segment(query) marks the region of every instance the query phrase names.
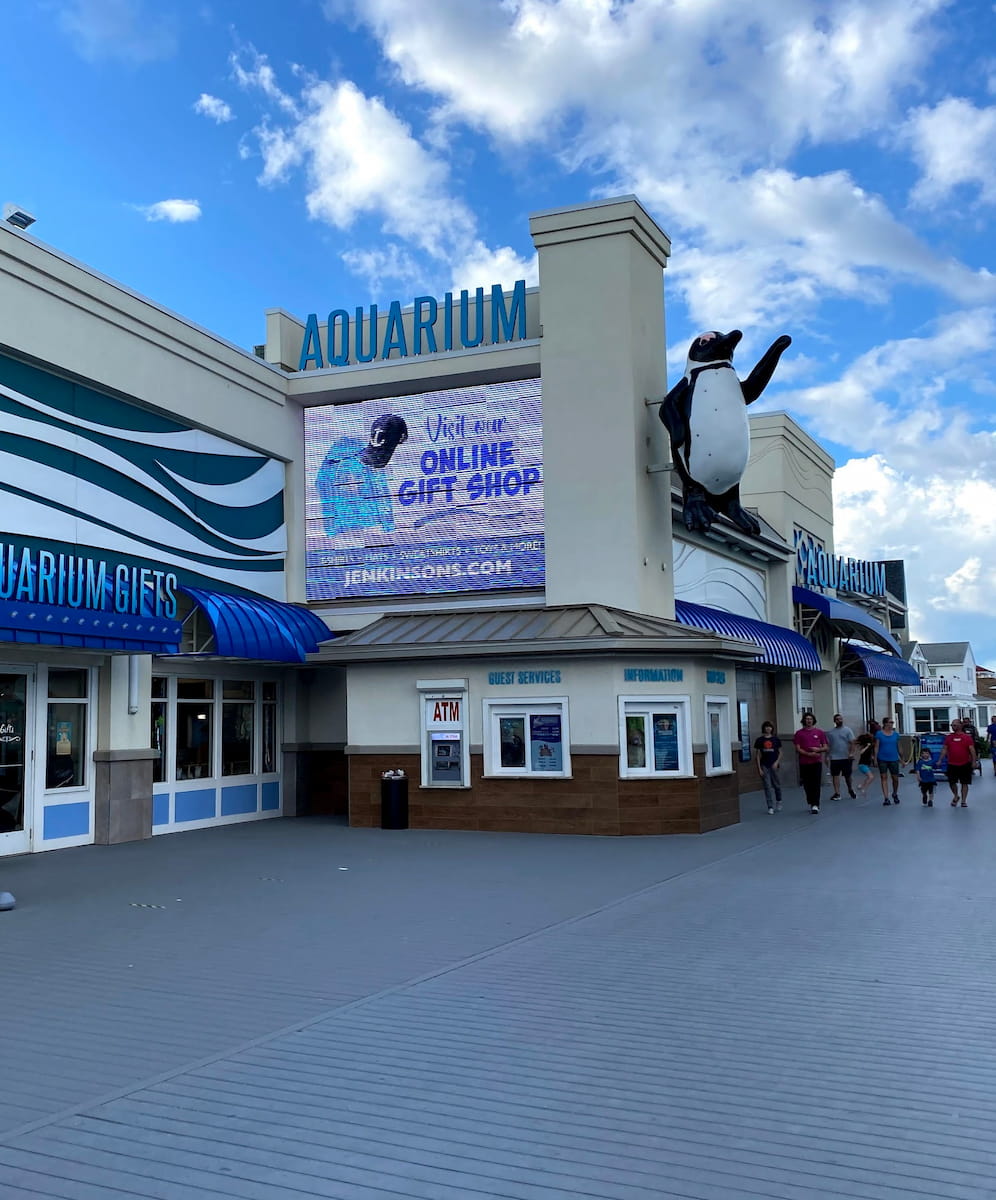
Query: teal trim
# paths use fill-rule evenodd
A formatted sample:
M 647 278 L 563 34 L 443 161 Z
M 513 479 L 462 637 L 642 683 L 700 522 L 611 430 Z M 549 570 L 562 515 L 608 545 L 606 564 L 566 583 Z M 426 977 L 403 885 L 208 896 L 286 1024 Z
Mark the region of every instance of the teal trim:
M 117 496 L 161 517 L 177 528 L 194 535 L 200 540 L 226 553 L 247 557 L 259 556 L 265 552 L 244 548 L 226 539 L 232 536 L 253 538 L 268 535 L 283 524 L 283 499 L 281 493 L 264 504 L 244 509 L 225 509 L 230 516 L 222 520 L 230 529 L 219 534 L 201 525 L 197 521 L 148 487 L 103 464 L 97 463 L 73 451 L 15 434 L 0 432 L 0 449 L 26 460 L 48 466 L 68 476 L 85 480 L 112 496 Z M 220 510 L 220 506 L 199 499 L 187 492 L 193 510 Z M 242 520 L 239 514 L 253 514 L 266 513 L 266 520 L 257 525 Z M 279 519 L 273 523 L 275 505 L 279 510 Z M 169 484 L 169 490 L 177 490 Z M 47 502 L 42 495 L 39 500 Z
M 0 354 L 0 382 L 65 413 L 70 417 L 79 417 L 99 423 L 140 432 L 167 433 L 182 432 L 190 428 L 130 402 L 118 399 L 44 370 Z

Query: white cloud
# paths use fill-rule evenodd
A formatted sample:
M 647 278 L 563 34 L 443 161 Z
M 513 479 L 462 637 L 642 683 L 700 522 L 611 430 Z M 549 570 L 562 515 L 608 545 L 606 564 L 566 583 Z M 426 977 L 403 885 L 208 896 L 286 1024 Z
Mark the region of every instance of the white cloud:
M 496 283 L 508 286 L 521 279 L 526 281 L 527 286 L 535 286 L 538 282 L 538 261 L 536 253 L 525 259 L 508 246 L 490 248 L 478 238 L 468 247 L 462 260 L 454 264 L 450 290 L 471 289 Z
M 234 114 L 231 108 L 225 101 L 203 92 L 193 106 L 194 111 L 220 124 L 228 122 L 234 119 Z
M 905 560 L 913 637 L 926 641 L 972 640 L 978 661 L 996 663 L 996 636 L 966 633 L 966 629 L 983 630 L 990 628 L 993 598 L 996 593 L 996 559 L 993 554 L 992 514 L 996 511 L 996 484 L 981 455 L 979 471 L 963 478 L 935 468 L 927 451 L 918 470 L 898 471 L 883 454 L 853 459 L 838 468 L 834 481 L 835 543 L 839 552 L 867 559 L 899 558 Z
M 298 107 L 293 98 L 279 87 L 275 73 L 266 56 L 260 54 L 252 47 L 248 47 L 242 51 L 231 55 L 230 62 L 234 79 L 239 85 L 247 90 L 258 89 L 288 116 L 295 117 L 299 115 Z M 248 60 L 248 65 L 243 65 L 243 59 Z
M 862 189 L 846 170 L 805 178 L 777 164 L 801 147 L 884 134 L 902 117 L 899 95 L 916 84 L 937 39 L 929 20 L 948 0 L 880 0 L 874 5 L 851 2 L 757 0 L 747 7 L 737 0 L 633 0 L 625 5 L 612 0 L 446 0 L 413 7 L 405 0 L 367 0 L 355 6 L 356 19 L 370 25 L 403 83 L 437 99 L 432 145 L 446 145 L 448 127 L 461 123 L 490 134 L 501 143 L 532 144 L 552 151 L 566 170 L 594 172 L 606 180 L 603 194 L 635 191 L 659 216 L 677 243 L 670 276 L 703 327 L 802 319 L 828 297 L 843 297 L 884 304 L 897 282 L 922 281 L 970 305 L 996 300 L 996 276 L 941 257 L 894 217 L 881 197 Z
M 897 340 L 860 354 L 836 379 L 803 389 L 778 393 L 776 403 L 802 415 L 814 434 L 868 453 L 887 447 L 889 467 L 914 474 L 925 467 L 969 481 L 981 470 L 991 475 L 996 457 L 996 430 L 990 427 L 977 428 L 978 420 L 961 406 L 969 401 L 969 388 L 976 378 L 983 379 L 978 363 L 989 361 L 996 346 L 996 311 L 988 308 L 955 313 L 939 321 L 931 335 Z
M 160 7 L 149 0 L 71 0 L 62 4 L 59 13 L 59 23 L 75 44 L 80 55 L 88 60 L 115 59 L 137 64 L 171 57 L 177 49 L 175 22 L 172 17 L 162 15 Z
M 352 247 L 342 254 L 345 264 L 376 292 L 389 280 L 407 285 L 439 273 L 442 265 L 461 280 L 477 269 L 488 274 L 473 279 L 473 286 L 536 276 L 535 263 L 520 259 L 510 247 L 490 248 L 479 238 L 475 219 L 463 201 L 453 195 L 448 164 L 441 153 L 424 145 L 405 122 L 378 97 L 367 96 L 349 79 L 333 83 L 305 77 L 298 97 L 282 90 L 266 58 L 251 50 L 250 68 L 234 63 L 239 84 L 260 91 L 280 112 L 265 118 L 254 131 L 263 166 L 258 180 L 266 186 L 285 182 L 296 169 L 305 172 L 305 205 L 310 216 L 340 230 L 352 230 L 363 220 L 377 221 L 382 235 L 393 240 L 388 246 Z
M 966 99 L 949 96 L 933 108 L 921 107 L 912 112 L 903 134 L 922 173 L 910 196 L 914 203 L 926 207 L 932 207 L 947 199 L 956 189 L 966 185 L 977 187 L 980 200 L 996 204 L 996 106 L 978 108 Z
M 137 206 L 139 211 L 143 213 L 149 222 L 166 221 L 172 223 L 186 223 L 198 220 L 202 214 L 202 210 L 198 201 L 187 199 L 166 199 L 147 206 Z

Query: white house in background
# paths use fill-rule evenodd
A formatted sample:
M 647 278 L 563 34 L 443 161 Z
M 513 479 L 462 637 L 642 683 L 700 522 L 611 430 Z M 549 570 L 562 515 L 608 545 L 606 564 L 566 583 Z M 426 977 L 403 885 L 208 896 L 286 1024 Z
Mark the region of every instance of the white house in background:
M 905 732 L 916 733 L 947 731 L 953 718 L 967 718 L 982 730 L 988 724 L 991 702 L 977 692 L 977 667 L 970 642 L 927 643 L 913 642 L 906 658 L 920 676 L 920 686 L 903 688 L 904 726 Z

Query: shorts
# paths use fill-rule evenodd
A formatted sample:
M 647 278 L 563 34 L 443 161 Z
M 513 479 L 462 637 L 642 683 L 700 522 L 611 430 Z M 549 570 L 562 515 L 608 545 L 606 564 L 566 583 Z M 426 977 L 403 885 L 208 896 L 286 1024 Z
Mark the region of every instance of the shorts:
M 929 795 L 933 794 L 935 786 L 935 781 L 920 781 L 919 785 L 921 792 L 925 795 Z
M 954 764 L 949 763 L 945 766 L 949 784 L 961 784 L 967 786 L 972 784 L 973 767 L 973 763 L 959 764 Z
M 832 759 L 830 763 L 830 771 L 832 776 L 842 776 L 849 781 L 851 776 L 852 766 L 852 760 L 849 758 Z
M 865 775 L 871 775 L 871 767 L 866 764 L 859 764 L 857 769 L 860 774 Z
M 900 774 L 899 764 L 898 760 L 890 761 L 878 761 L 879 775 L 884 776 L 888 773 L 897 778 Z

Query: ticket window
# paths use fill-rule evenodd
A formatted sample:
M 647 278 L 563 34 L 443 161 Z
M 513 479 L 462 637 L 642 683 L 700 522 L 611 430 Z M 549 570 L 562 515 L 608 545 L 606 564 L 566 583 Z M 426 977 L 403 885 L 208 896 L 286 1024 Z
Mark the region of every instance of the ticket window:
M 433 681 L 420 681 L 421 725 L 422 729 L 421 782 L 423 787 L 441 787 L 466 788 L 470 786 L 468 730 L 466 726 L 467 714 L 467 688 L 428 686 Z

